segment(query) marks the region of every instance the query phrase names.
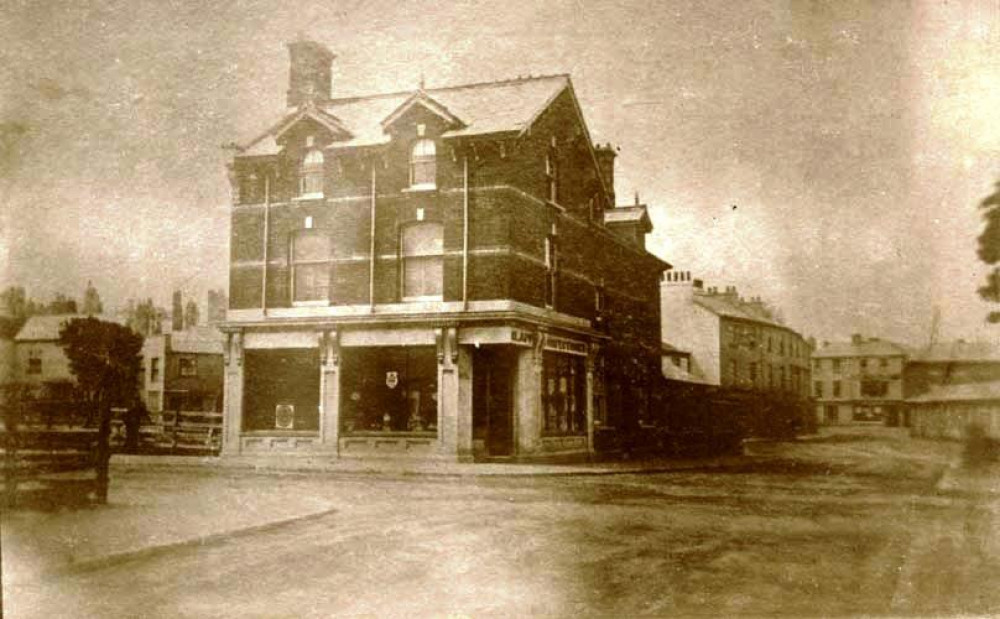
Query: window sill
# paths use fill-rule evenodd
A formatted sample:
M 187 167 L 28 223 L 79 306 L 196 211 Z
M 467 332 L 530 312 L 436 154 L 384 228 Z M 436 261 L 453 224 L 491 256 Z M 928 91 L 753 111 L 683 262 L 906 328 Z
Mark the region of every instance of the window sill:
M 416 303 L 439 302 L 443 302 L 443 296 L 439 295 L 435 296 L 407 297 L 402 298 L 402 303 Z
M 359 430 L 349 431 L 341 431 L 340 436 L 344 438 L 366 437 L 371 438 L 430 438 L 432 439 L 437 438 L 437 432 L 432 430 L 428 431 L 412 431 L 414 432 L 403 431 Z
M 300 201 L 319 200 L 324 199 L 325 195 L 322 193 L 316 193 L 312 194 L 306 194 L 298 196 L 291 198 L 292 201 Z
M 417 185 L 411 185 L 410 187 L 400 190 L 404 193 L 429 192 L 437 190 L 436 184 L 421 184 Z
M 320 307 L 329 306 L 331 302 L 327 299 L 322 299 L 318 300 L 292 301 L 292 307 Z
M 272 436 L 280 436 L 284 437 L 288 436 L 301 437 L 312 437 L 319 436 L 319 432 L 316 430 L 288 430 L 275 429 L 271 430 L 246 430 L 241 432 L 241 437 Z

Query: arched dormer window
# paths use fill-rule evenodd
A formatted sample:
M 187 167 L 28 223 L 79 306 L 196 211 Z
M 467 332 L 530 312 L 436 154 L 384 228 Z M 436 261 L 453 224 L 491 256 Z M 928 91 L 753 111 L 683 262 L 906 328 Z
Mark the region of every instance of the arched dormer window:
M 324 165 L 324 157 L 321 151 L 317 149 L 312 149 L 307 152 L 300 168 L 300 173 L 299 177 L 300 183 L 299 189 L 300 197 L 323 197 Z
M 411 188 L 431 189 L 436 187 L 436 146 L 433 140 L 427 139 L 419 139 L 412 145 L 410 160 L 410 182 Z
M 402 230 L 402 257 L 403 261 L 402 296 L 404 301 L 422 301 L 441 300 L 443 293 L 443 225 L 439 223 L 426 222 L 409 225 Z

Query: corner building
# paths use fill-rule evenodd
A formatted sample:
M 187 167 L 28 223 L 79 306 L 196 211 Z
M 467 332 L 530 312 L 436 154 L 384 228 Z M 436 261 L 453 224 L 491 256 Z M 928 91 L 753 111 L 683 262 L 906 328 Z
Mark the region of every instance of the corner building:
M 636 425 L 658 368 L 659 330 L 658 280 L 668 265 L 645 250 L 645 234 L 652 229 L 645 205 L 614 208 L 614 148 L 593 145 L 568 75 L 556 75 L 338 99 L 329 98 L 332 53 L 313 41 L 289 43 L 291 62 L 286 115 L 255 139 L 237 148 L 229 169 L 234 198 L 231 223 L 230 306 L 225 324 L 225 454 L 298 453 L 336 457 L 407 456 L 466 461 L 495 457 L 526 459 L 594 451 L 594 430 L 627 432 Z

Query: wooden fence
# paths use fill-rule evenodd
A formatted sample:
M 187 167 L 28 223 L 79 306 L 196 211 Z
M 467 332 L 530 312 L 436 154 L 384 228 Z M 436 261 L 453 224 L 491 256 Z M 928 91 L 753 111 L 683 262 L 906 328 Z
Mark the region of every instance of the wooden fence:
M 4 503 L 12 508 L 17 502 L 19 490 L 42 490 L 59 491 L 63 496 L 69 488 L 86 496 L 95 493 L 97 500 L 103 501 L 106 496 L 107 472 L 107 459 L 100 456 L 98 429 L 78 426 L 52 426 L 9 423 L 0 427 L 0 446 L 2 450 L 4 482 Z
M 203 455 L 217 455 L 221 449 L 222 427 L 222 413 L 199 411 L 166 411 L 153 415 L 138 427 L 138 440 L 134 443 L 135 450 L 141 453 L 161 453 Z M 120 416 L 112 423 L 112 447 L 119 451 L 125 450 L 127 433 L 125 421 Z

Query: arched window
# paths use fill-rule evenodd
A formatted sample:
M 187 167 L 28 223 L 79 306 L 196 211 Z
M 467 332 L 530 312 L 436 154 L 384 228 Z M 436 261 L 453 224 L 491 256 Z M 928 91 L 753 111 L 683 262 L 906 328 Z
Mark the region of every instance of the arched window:
M 443 225 L 439 223 L 425 222 L 408 226 L 403 230 L 402 241 L 403 275 L 402 279 L 403 301 L 442 300 L 443 296 Z
M 299 191 L 301 197 L 323 197 L 324 159 L 322 152 L 316 149 L 307 152 L 303 160 L 300 170 L 300 184 Z
M 304 302 L 329 302 L 330 268 L 330 238 L 316 230 L 302 230 L 292 237 L 292 301 L 297 303 Z
M 413 146 L 411 150 L 410 167 L 410 187 L 427 188 L 432 188 L 436 186 L 436 146 L 433 140 L 427 139 L 419 139 Z

